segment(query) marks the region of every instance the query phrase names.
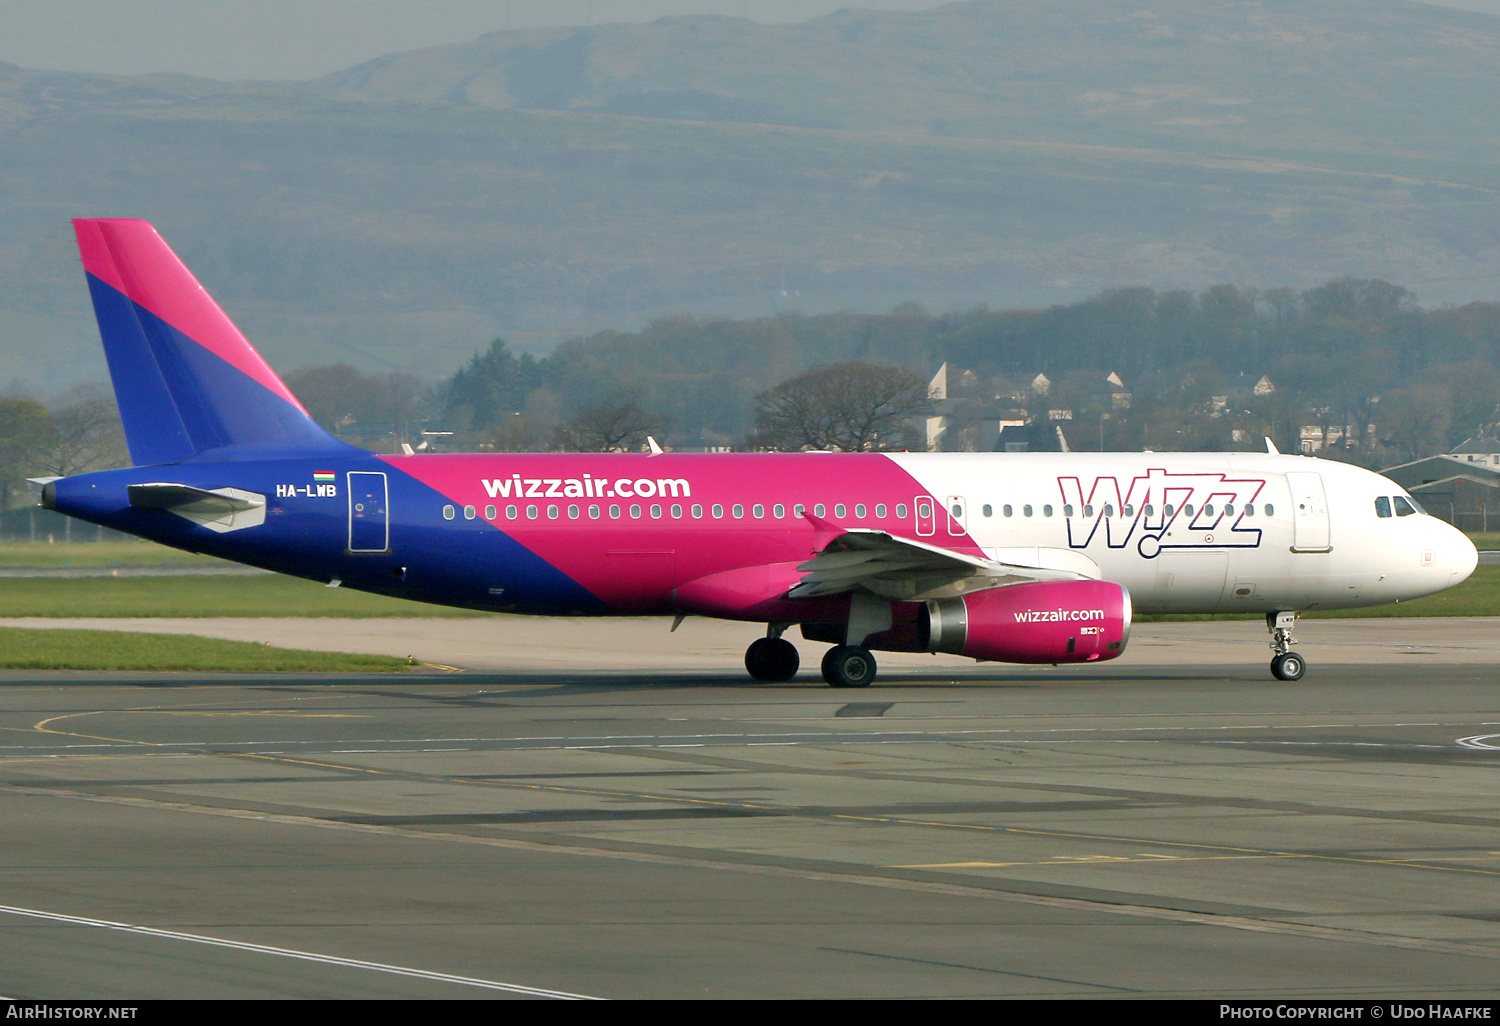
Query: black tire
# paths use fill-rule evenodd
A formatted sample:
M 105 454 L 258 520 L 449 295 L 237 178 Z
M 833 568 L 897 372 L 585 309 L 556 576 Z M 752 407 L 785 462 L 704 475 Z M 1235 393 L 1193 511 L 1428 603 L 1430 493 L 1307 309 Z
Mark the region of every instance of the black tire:
M 795 645 L 782 638 L 761 638 L 753 642 L 746 651 L 745 660 L 746 669 L 754 679 L 766 682 L 784 682 L 793 679 L 800 666 L 800 657 Z
M 1297 652 L 1288 652 L 1275 656 L 1271 662 L 1271 672 L 1276 679 L 1284 681 L 1293 681 L 1300 680 L 1305 673 L 1306 665 L 1305 660 Z
M 877 668 L 875 660 L 869 650 L 859 646 L 840 645 L 833 648 L 825 655 L 822 665 L 824 678 L 830 686 L 838 688 L 866 688 L 874 679 Z

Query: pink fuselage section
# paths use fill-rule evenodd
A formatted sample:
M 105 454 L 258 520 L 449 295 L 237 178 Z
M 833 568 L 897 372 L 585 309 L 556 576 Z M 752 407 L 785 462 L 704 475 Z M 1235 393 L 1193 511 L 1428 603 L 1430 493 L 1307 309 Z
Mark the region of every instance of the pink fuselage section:
M 808 454 L 514 455 L 384 456 L 383 460 L 447 498 L 455 518 L 472 515 L 504 533 L 594 595 L 613 612 L 642 613 L 685 611 L 753 620 L 802 619 L 824 604 L 775 599 L 797 583 L 796 565 L 811 558 L 847 527 L 872 528 L 915 539 L 929 522 L 942 526 L 919 540 L 978 555 L 973 539 L 950 523 L 940 504 L 908 473 L 882 454 Z

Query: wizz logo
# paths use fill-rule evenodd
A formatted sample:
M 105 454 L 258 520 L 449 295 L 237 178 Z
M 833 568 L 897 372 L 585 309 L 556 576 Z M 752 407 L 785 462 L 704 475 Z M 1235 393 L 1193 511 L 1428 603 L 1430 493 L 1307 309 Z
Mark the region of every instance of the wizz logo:
M 1095 478 L 1086 492 L 1078 477 L 1058 477 L 1071 548 L 1086 548 L 1102 535 L 1107 548 L 1120 549 L 1134 542 L 1143 558 L 1154 558 L 1163 548 L 1257 547 L 1262 536 L 1244 507 L 1253 502 L 1266 485 L 1264 479 L 1232 479 L 1221 473 L 1170 473 L 1161 468 L 1151 468 L 1145 474 L 1131 478 L 1123 492 L 1119 478 L 1112 476 Z

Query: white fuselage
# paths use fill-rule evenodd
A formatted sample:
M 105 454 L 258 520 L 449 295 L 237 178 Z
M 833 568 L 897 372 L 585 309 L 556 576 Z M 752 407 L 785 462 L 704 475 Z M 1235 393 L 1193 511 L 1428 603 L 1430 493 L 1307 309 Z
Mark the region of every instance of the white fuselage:
M 1390 603 L 1437 592 L 1463 581 L 1478 563 L 1475 547 L 1459 530 L 1429 515 L 1397 510 L 1416 508 L 1404 489 L 1378 474 L 1347 464 L 1299 456 L 1251 453 L 1030 453 L 981 458 L 965 454 L 898 454 L 891 457 L 929 489 L 943 506 L 930 526 L 934 543 L 965 532 L 990 555 L 1033 546 L 1084 554 L 1096 563 L 1103 578 L 1126 585 L 1139 612 L 1207 612 L 1335 609 Z

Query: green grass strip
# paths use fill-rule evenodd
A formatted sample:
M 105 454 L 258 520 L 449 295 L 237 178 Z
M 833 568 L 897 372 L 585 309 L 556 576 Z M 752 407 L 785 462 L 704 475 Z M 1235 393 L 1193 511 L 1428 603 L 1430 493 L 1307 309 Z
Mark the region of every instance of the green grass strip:
M 13 578 L 0 581 L 0 617 L 42 616 L 47 617 L 416 617 L 487 616 L 491 614 L 368 594 L 346 588 L 333 588 L 296 578 L 268 575 L 222 577 L 104 577 L 71 579 Z
M 187 552 L 147 541 L 116 541 L 99 542 L 48 543 L 8 542 L 0 543 L 0 567 L 88 568 L 97 567 L 175 566 L 223 566 L 236 565 L 215 557 Z
M 0 628 L 0 669 L 127 670 L 229 672 L 396 672 L 408 668 L 407 660 L 384 656 L 286 649 L 250 642 L 230 641 L 182 635 L 58 629 Z

